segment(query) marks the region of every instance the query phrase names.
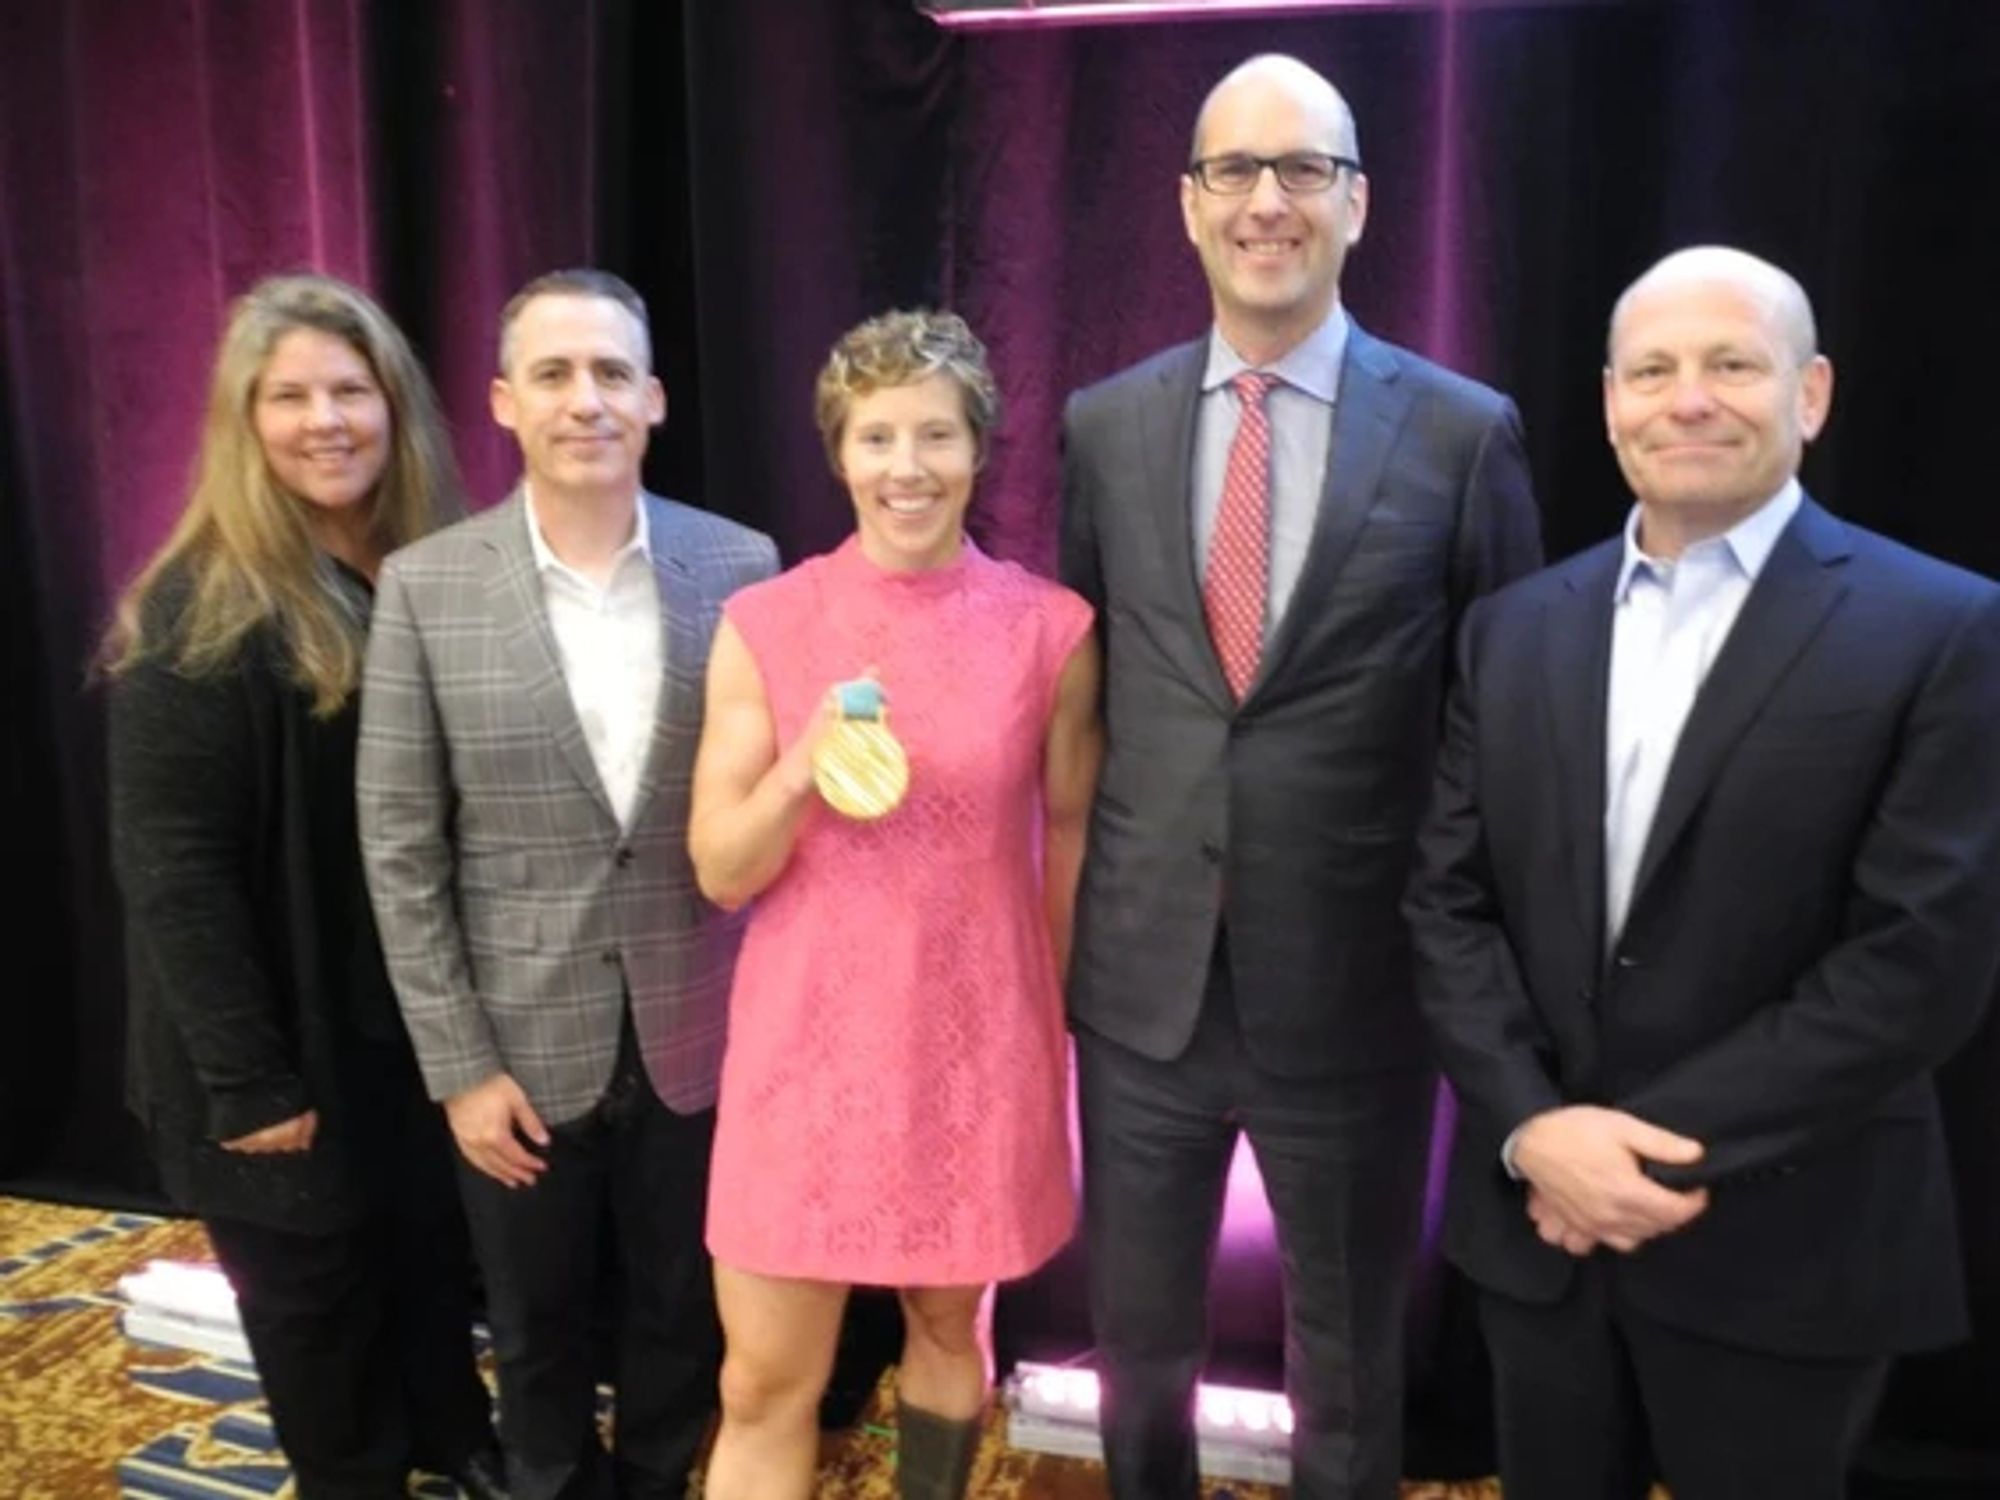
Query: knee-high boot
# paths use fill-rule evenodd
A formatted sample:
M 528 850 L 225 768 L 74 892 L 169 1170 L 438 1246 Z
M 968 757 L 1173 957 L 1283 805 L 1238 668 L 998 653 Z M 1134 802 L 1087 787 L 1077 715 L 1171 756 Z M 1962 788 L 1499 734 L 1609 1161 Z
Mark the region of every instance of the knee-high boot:
M 899 1442 L 897 1476 L 899 1500 L 964 1500 L 979 1442 L 981 1426 L 979 1419 L 953 1420 L 898 1401 Z

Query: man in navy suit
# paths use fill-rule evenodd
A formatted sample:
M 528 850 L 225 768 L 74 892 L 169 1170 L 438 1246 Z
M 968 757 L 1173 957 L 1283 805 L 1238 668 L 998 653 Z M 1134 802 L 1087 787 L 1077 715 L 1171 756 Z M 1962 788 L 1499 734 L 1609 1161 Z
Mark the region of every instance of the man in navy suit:
M 1210 285 L 1212 328 L 1073 397 L 1066 416 L 1062 577 L 1098 607 L 1106 657 L 1107 747 L 1080 888 L 1069 1000 L 1077 1040 L 1090 1289 L 1111 1487 L 1120 1500 L 1194 1500 L 1197 1484 L 1191 1402 L 1206 1348 L 1206 1292 L 1232 1152 L 1247 1135 L 1269 1194 L 1282 1261 L 1295 1500 L 1391 1500 L 1400 1478 L 1404 1294 L 1418 1234 L 1435 1081 L 1412 991 L 1408 937 L 1398 913 L 1436 740 L 1453 626 L 1467 602 L 1539 563 L 1538 528 L 1514 405 L 1501 395 L 1367 334 L 1340 305 L 1339 274 L 1365 223 L 1368 195 L 1351 111 L 1328 81 L 1295 59 L 1266 55 L 1236 68 L 1207 97 L 1179 190 L 1185 226 Z
M 1420 999 L 1463 1107 L 1447 1216 L 1446 1249 L 1478 1284 L 1496 1378 L 1502 1478 L 1509 1500 L 1627 1500 L 1659 1471 L 1678 1500 L 1839 1495 L 1893 1354 L 1961 1337 L 1965 1316 L 1949 1179 L 1931 1073 L 1973 1029 L 2000 967 L 2000 587 L 1835 519 L 1801 491 L 1795 469 L 1827 418 L 1834 382 L 1804 293 L 1788 274 L 1739 251 L 1705 246 L 1669 256 L 1628 288 L 1613 313 L 1603 397 L 1610 440 L 1637 501 L 1622 536 L 1480 602 L 1466 620 L 1434 798 L 1407 907 L 1417 944 Z

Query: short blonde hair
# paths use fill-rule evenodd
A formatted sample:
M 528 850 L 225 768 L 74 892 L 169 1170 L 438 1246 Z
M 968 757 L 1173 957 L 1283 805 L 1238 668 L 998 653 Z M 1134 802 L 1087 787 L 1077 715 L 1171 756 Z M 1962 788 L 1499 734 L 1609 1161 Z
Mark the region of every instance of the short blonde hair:
M 988 364 L 985 348 L 962 318 L 952 313 L 920 309 L 892 311 L 867 320 L 847 332 L 835 343 L 815 386 L 815 416 L 830 463 L 838 475 L 840 447 L 847 418 L 855 400 L 886 388 L 912 384 L 938 374 L 949 375 L 958 385 L 980 463 L 986 459 L 989 438 L 1001 415 L 998 390 Z
M 251 628 L 270 620 L 282 636 L 293 675 L 322 717 L 338 710 L 359 684 L 363 641 L 321 584 L 301 501 L 282 488 L 269 468 L 251 414 L 266 363 L 281 337 L 306 328 L 343 339 L 365 359 L 382 390 L 391 419 L 391 452 L 369 506 L 374 538 L 385 554 L 423 535 L 461 511 L 458 479 L 434 392 L 406 339 L 382 309 L 358 288 L 323 274 L 296 274 L 264 279 L 233 304 L 216 354 L 196 471 L 186 506 L 171 533 L 120 598 L 98 660 L 114 677 L 157 650 L 181 672 L 200 677 L 224 667 Z M 147 626 L 143 606 L 167 577 L 185 575 L 191 598 L 165 639 Z

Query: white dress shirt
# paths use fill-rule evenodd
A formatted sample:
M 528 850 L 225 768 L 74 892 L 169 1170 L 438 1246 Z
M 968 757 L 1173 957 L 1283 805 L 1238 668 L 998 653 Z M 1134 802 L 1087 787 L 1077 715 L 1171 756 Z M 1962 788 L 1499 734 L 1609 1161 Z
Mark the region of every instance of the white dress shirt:
M 1802 491 L 1794 478 L 1771 499 L 1724 534 L 1692 544 L 1675 560 L 1652 559 L 1639 549 L 1639 510 L 1635 506 L 1625 529 L 1624 555 L 1615 589 L 1606 724 L 1606 798 L 1604 816 L 1607 944 L 1615 943 L 1626 921 L 1640 863 L 1671 761 L 1692 704 L 1777 539 L 1798 508 Z
M 527 493 L 525 509 L 531 545 L 566 686 L 595 767 L 622 829 L 630 829 L 652 739 L 664 664 L 659 595 L 652 567 L 648 513 L 636 494 L 634 498 L 635 523 L 631 539 L 614 555 L 603 587 L 563 563 L 547 545 L 536 517 L 532 493 Z

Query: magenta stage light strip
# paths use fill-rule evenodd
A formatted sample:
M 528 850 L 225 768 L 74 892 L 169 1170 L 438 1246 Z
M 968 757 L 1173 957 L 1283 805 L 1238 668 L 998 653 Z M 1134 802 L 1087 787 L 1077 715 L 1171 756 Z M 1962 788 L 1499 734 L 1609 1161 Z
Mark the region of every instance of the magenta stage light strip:
M 1617 4 L 1622 0 L 1011 0 L 917 0 L 917 8 L 940 26 L 969 32 L 1065 26 L 1132 24 L 1177 20 L 1222 20 L 1332 15 L 1347 12 L 1397 10 L 1515 8 Z
M 920 9 L 942 27 L 967 30 L 996 30 L 1054 26 L 1095 25 L 1198 19 L 1236 19 L 1422 6 L 1424 0 L 1307 0 L 1025 0 L 1016 4 L 920 4 Z

